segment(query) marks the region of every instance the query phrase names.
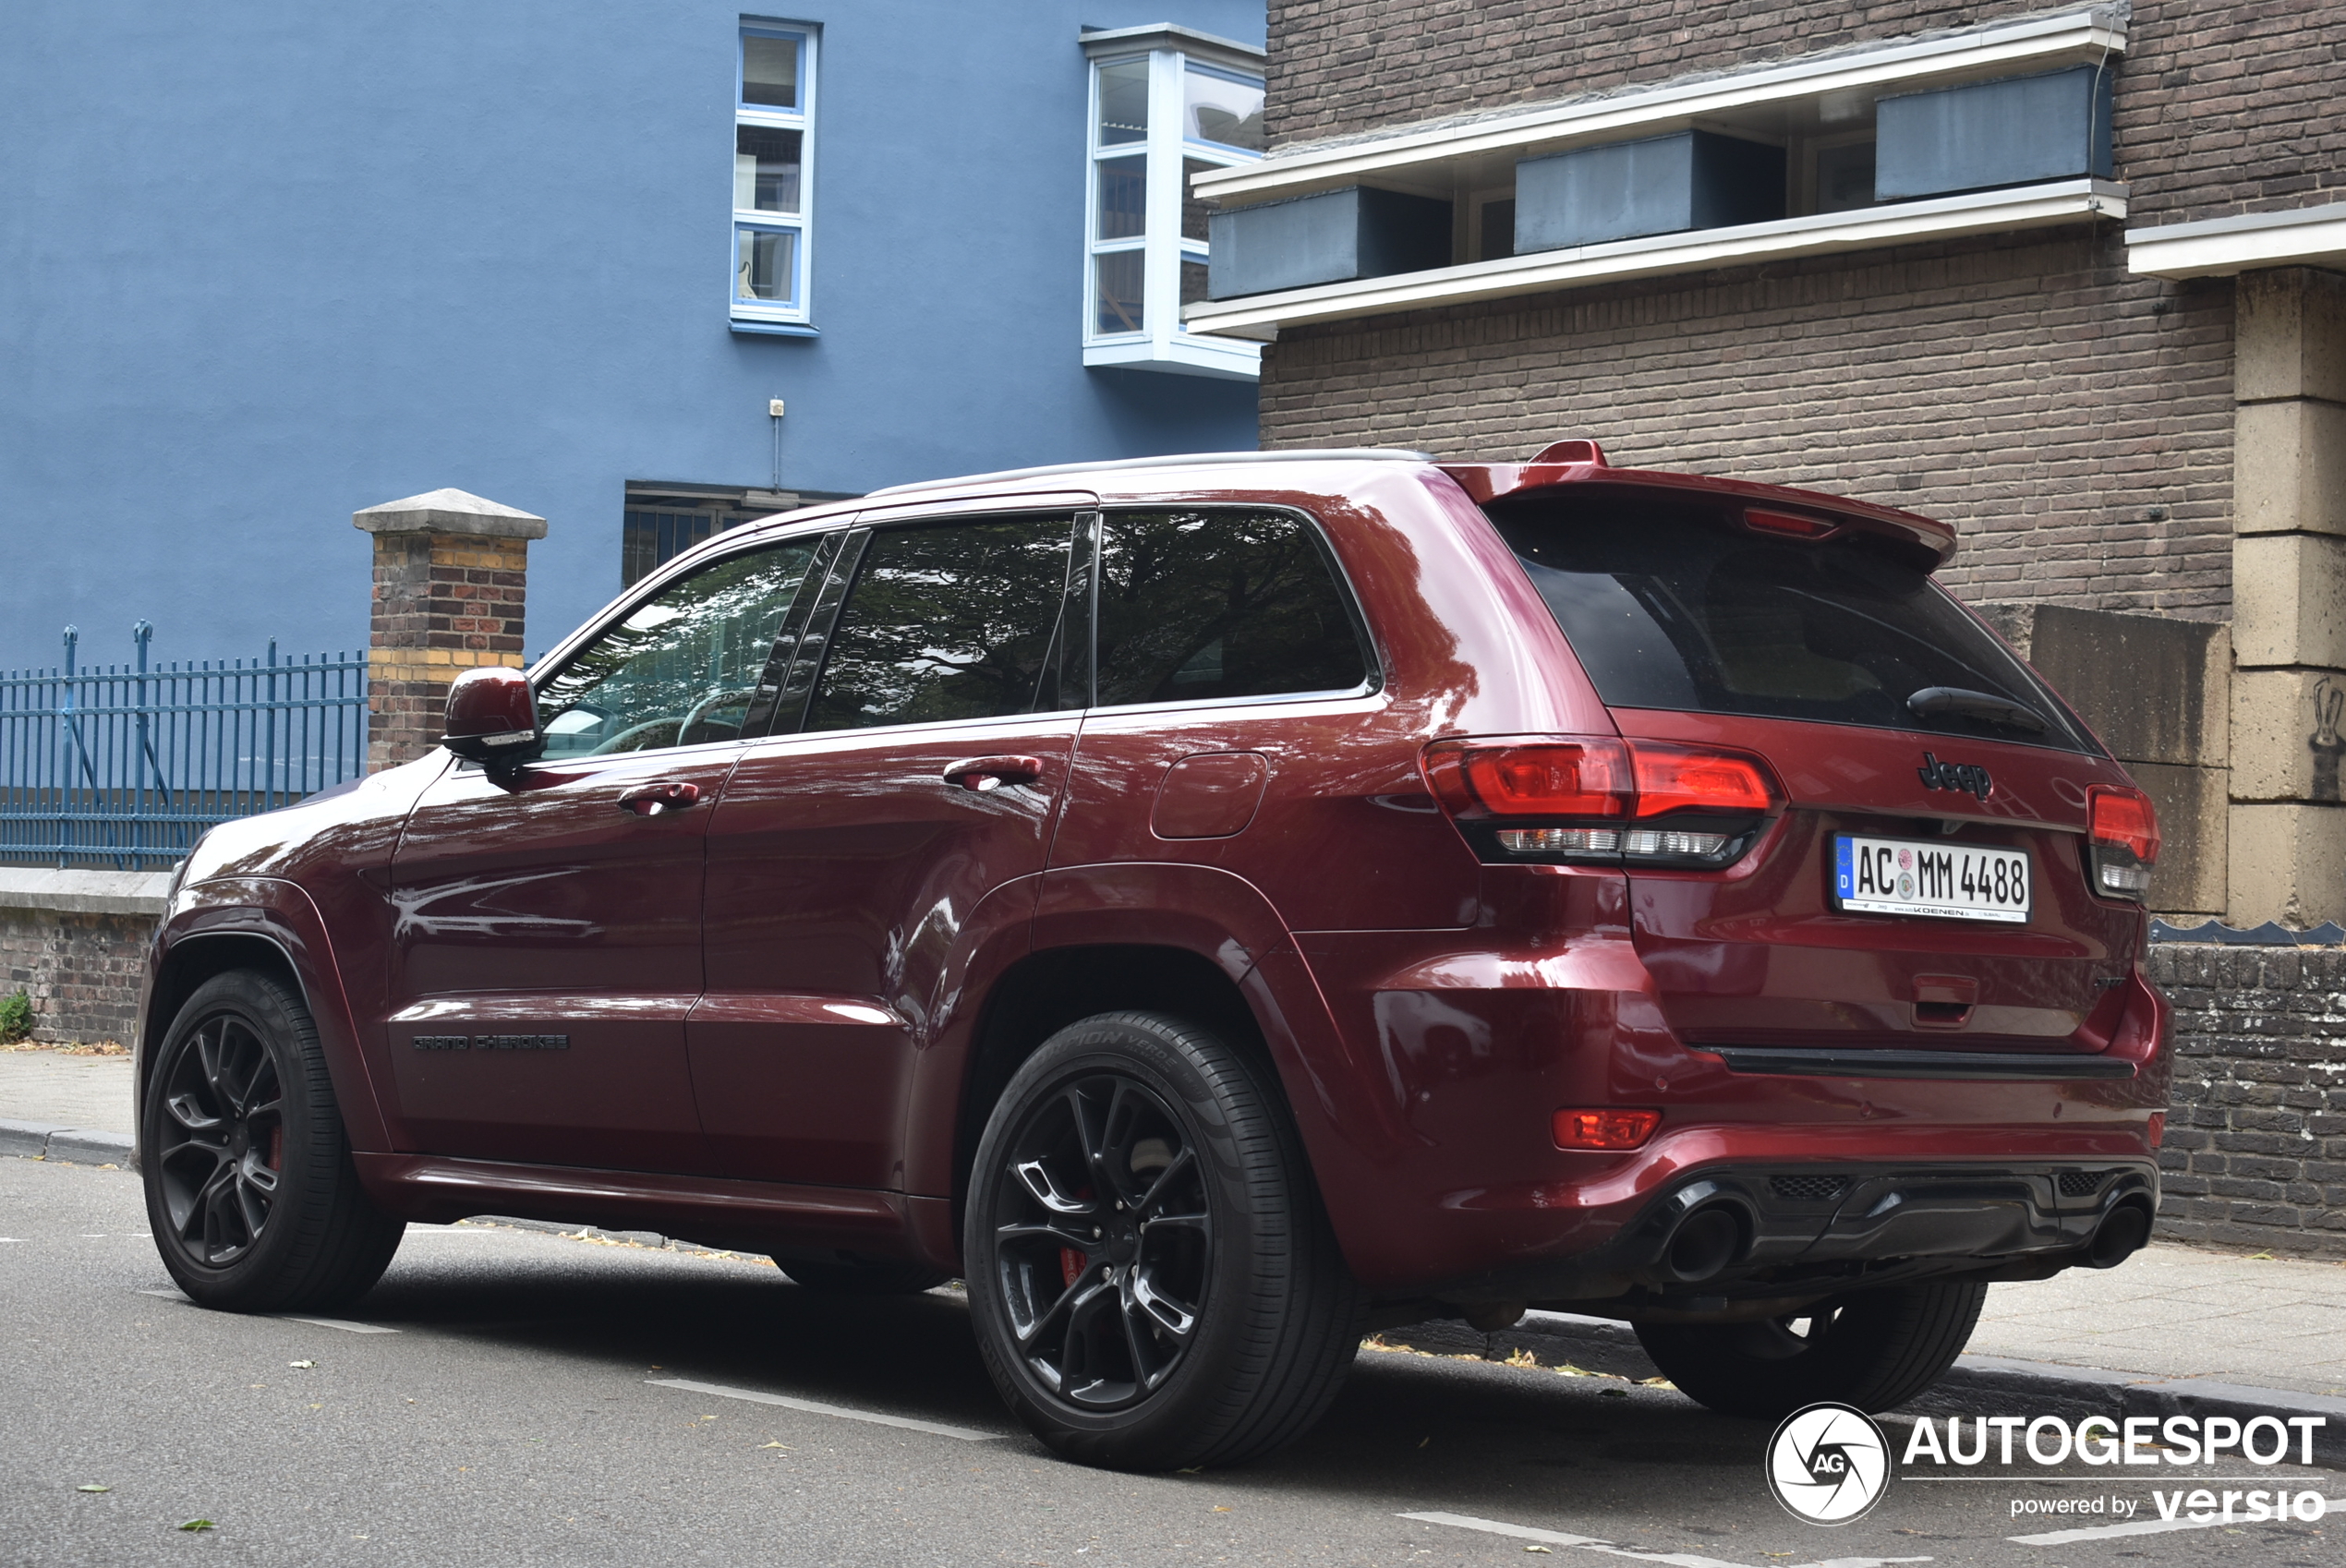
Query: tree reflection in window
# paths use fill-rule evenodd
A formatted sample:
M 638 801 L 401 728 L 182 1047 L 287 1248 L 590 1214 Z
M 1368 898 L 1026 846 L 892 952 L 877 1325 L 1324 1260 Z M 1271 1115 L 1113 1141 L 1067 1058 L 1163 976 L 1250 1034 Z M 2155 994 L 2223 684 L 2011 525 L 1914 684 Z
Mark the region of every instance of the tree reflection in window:
M 573 756 L 647 750 L 737 738 L 753 706 L 780 625 L 814 554 L 815 542 L 807 539 L 729 557 L 667 586 L 587 645 L 540 688 L 538 703 L 549 756 Z
M 1277 513 L 1175 512 L 1110 514 L 1105 522 L 1098 603 L 1097 702 L 1108 706 L 1354 689 L 1364 683 L 1369 669 L 1357 631 L 1320 542 L 1310 526 Z
M 841 615 L 805 727 L 813 731 L 976 718 L 1060 708 L 1056 634 L 1065 587 L 1070 520 L 1061 517 L 876 532 L 869 541 L 861 570 Z

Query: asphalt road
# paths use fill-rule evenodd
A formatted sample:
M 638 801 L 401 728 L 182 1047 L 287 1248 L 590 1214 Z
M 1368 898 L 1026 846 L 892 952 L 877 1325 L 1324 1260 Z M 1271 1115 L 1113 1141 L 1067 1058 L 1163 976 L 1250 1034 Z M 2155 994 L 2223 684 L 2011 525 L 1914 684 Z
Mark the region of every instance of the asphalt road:
M 949 1290 L 891 1302 L 838 1302 L 800 1290 L 762 1261 L 585 1242 L 503 1226 L 415 1227 L 390 1275 L 353 1315 L 378 1330 L 208 1313 L 180 1300 L 151 1250 L 135 1176 L 90 1167 L 0 1158 L 0 1563 L 56 1567 L 191 1562 L 302 1564 L 889 1564 L 1484 1563 L 1628 1558 L 1690 1568 L 1863 1568 L 1890 1562 L 2069 1568 L 2125 1563 L 2346 1564 L 2346 1512 L 2322 1521 L 2106 1535 L 2108 1514 L 2084 1519 L 2085 1538 L 2015 1540 L 2064 1526 L 2012 1518 L 2013 1500 L 2124 1494 L 2152 1516 L 2147 1482 L 2113 1485 L 2108 1473 L 1893 1486 L 1871 1514 L 1840 1529 L 1804 1525 L 1778 1508 L 1762 1481 L 1762 1429 L 1710 1416 L 1667 1388 L 1405 1352 L 1364 1353 L 1332 1417 L 1295 1449 L 1248 1469 L 1154 1478 L 1099 1473 L 1059 1462 L 1010 1425 L 978 1365 L 961 1301 Z M 2292 1470 L 2330 1498 L 2346 1497 L 2346 1476 Z

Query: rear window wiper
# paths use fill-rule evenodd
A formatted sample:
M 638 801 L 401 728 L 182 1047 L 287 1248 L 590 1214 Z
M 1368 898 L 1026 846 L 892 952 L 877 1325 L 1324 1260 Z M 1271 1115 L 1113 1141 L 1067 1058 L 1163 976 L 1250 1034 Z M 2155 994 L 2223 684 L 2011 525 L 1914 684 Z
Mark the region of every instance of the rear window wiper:
M 1917 716 L 1926 718 L 1953 714 L 2035 734 L 2047 732 L 2049 726 L 2044 717 L 2031 706 L 2006 697 L 1967 689 L 1935 686 L 1916 691 L 1906 700 L 1907 708 Z

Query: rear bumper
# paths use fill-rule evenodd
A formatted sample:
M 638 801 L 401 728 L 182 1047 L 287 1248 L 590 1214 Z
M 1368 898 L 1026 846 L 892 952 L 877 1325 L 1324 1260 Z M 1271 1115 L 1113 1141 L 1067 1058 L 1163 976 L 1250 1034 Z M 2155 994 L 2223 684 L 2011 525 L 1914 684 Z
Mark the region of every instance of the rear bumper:
M 1719 1164 L 1686 1171 L 1651 1194 L 1586 1218 L 1612 1238 L 1574 1254 L 1525 1259 L 1436 1293 L 1452 1301 L 1507 1299 L 1580 1307 L 1606 1306 L 1628 1315 L 1713 1314 L 1736 1305 L 1816 1297 L 1842 1290 L 1949 1276 L 2037 1278 L 2089 1260 L 2098 1235 L 2118 1209 L 2139 1209 L 2145 1235 L 2159 1202 L 2158 1167 L 2146 1158 L 2069 1161 L 1862 1163 L 1787 1162 Z M 1690 1223 L 1701 1215 L 1723 1216 L 1734 1224 L 1734 1242 L 1687 1271 L 1687 1255 L 1673 1248 Z

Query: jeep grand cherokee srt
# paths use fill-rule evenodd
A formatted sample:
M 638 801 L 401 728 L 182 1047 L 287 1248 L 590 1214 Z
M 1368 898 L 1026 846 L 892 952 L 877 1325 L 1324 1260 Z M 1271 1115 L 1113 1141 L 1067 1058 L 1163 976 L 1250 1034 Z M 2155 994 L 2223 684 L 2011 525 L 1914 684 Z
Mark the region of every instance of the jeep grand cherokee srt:
M 763 1254 L 816 1291 L 912 1292 L 963 1277 L 984 1359 L 1017 1416 L 1063 1454 L 1136 1468 L 1235 1463 L 1294 1438 L 1328 1405 L 1366 1322 L 1452 1314 L 1495 1325 L 1535 1305 L 1626 1320 L 1676 1385 L 1713 1408 L 1764 1417 L 1820 1398 L 1888 1408 L 1927 1387 L 1964 1346 L 1989 1284 L 2119 1262 L 2148 1235 L 2171 1056 L 2166 1007 L 2138 969 L 2158 831 L 2146 799 L 2060 698 L 1930 576 L 1955 545 L 1941 523 L 1817 493 L 1608 465 L 1591 442 L 1566 441 L 1521 464 L 1375 452 L 1248 453 L 1034 470 L 905 488 L 737 527 L 657 571 L 533 667 L 471 671 L 450 693 L 445 748 L 294 807 L 215 828 L 184 863 L 154 945 L 139 1043 L 142 1164 L 159 1250 L 189 1297 L 228 1310 L 320 1310 L 369 1288 L 409 1224 L 492 1212 L 651 1229 Z

